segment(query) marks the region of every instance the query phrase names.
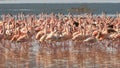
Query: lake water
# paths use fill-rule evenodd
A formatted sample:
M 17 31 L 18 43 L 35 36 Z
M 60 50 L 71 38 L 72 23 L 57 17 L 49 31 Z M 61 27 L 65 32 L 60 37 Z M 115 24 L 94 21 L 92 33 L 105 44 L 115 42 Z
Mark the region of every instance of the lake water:
M 119 48 L 120 42 L 118 41 L 114 42 L 109 40 L 105 40 L 94 43 L 86 43 L 74 42 L 69 40 L 69 41 L 53 43 L 54 42 L 44 43 L 39 43 L 36 41 L 31 42 L 17 43 L 13 42 L 15 43 L 8 42 L 10 41 L 1 42 L 0 47 L 0 57 L 1 59 L 0 64 L 0 68 L 120 68 L 120 46 Z M 111 43 L 112 42 L 114 43 Z M 106 47 L 107 46 L 109 47 Z
M 74 8 L 79 8 L 86 7 L 95 11 L 91 12 L 94 14 L 101 14 L 102 11 L 106 12 L 108 14 L 116 14 L 116 12 L 120 12 L 120 7 L 119 9 L 120 3 L 70 3 L 72 4 L 66 3 L 54 4 L 44 3 L 40 4 L 42 3 L 32 3 L 34 4 L 30 3 L 32 4 L 0 4 L 0 15 L 3 14 L 11 13 L 12 14 L 16 14 L 22 12 L 26 13 L 27 14 L 29 13 L 34 14 L 38 14 L 43 12 L 46 13 L 53 13 L 51 12 L 55 13 L 59 13 L 68 14 L 69 11 L 70 13 L 69 9 Z M 81 13 L 74 12 L 70 12 L 73 14 L 79 14 Z

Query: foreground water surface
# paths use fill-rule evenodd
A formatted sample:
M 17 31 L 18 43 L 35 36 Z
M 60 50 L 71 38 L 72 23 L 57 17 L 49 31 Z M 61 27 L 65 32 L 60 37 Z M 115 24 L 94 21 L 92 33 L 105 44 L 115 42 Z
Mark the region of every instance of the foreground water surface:
M 96 42 L 97 43 L 88 43 L 74 42 L 70 40 L 68 41 L 62 42 L 58 42 L 38 43 L 37 41 L 29 42 L 20 43 L 12 42 L 12 43 L 8 41 L 1 41 L 0 46 L 0 59 L 1 57 L 0 64 L 0 68 L 120 68 L 120 42 L 118 41 L 105 40 Z

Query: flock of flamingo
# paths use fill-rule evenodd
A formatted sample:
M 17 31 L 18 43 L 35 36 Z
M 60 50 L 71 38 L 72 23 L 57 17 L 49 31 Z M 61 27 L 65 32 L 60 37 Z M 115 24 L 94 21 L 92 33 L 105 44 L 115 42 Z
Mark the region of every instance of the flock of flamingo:
M 38 18 L 36 15 L 29 15 L 31 14 L 26 15 L 22 13 L 19 14 L 15 16 L 10 14 L 4 15 L 2 15 L 2 20 L 0 22 L 0 40 L 9 40 L 13 42 L 14 41 L 18 41 L 16 42 L 22 41 L 26 41 L 34 39 L 38 40 L 40 43 L 45 42 L 51 41 L 52 42 L 60 42 L 68 40 L 71 40 L 81 42 L 95 42 L 101 40 L 107 39 L 118 40 L 120 39 L 120 19 L 119 15 L 115 17 L 110 17 L 103 13 L 101 16 L 93 16 L 92 14 L 88 14 L 81 16 L 74 16 L 69 14 L 65 16 L 66 15 L 60 14 L 52 14 L 54 13 L 48 14 L 40 14 Z M 34 38 L 32 37 L 35 36 Z
M 102 52 L 110 49 L 107 48 L 113 47 L 113 51 L 115 47 L 117 51 L 118 50 L 115 55 L 115 57 L 117 56 L 119 57 L 120 56 L 119 52 L 120 38 L 120 15 L 118 15 L 114 17 L 107 16 L 105 13 L 102 13 L 101 16 L 95 16 L 91 14 L 80 15 L 76 16 L 70 14 L 66 15 L 60 14 L 52 14 L 54 13 L 48 14 L 44 14 L 42 13 L 38 15 L 32 14 L 28 14 L 20 13 L 16 15 L 9 14 L 5 14 L 1 16 L 2 18 L 0 22 L 0 55 L 3 55 L 5 52 L 5 59 L 6 57 L 8 61 L 8 58 L 13 59 L 15 59 L 15 60 L 15 62 L 19 62 L 20 64 L 20 59 L 16 59 L 15 58 L 26 58 L 30 57 L 30 49 L 32 45 L 31 43 L 24 43 L 22 42 L 27 42 L 38 41 L 42 48 L 39 48 L 38 52 L 36 55 L 36 63 L 39 63 L 36 65 L 40 65 L 41 59 L 45 61 L 45 65 L 47 66 L 48 61 L 55 58 L 61 58 L 68 57 L 68 59 L 72 60 L 76 59 L 76 62 L 78 59 L 78 62 L 83 60 L 84 57 L 82 57 L 83 55 L 87 57 L 89 56 L 93 57 L 97 60 L 101 60 L 102 63 L 103 58 L 109 55 L 109 53 L 107 52 Z M 11 44 L 15 42 L 15 45 Z M 4 41 L 5 45 L 2 44 Z M 87 50 L 91 52 L 88 53 Z M 79 51 L 83 51 L 84 53 L 83 53 Z M 85 53 L 84 51 L 85 49 L 86 51 Z M 111 55 L 109 57 L 113 58 L 111 56 Z M 5 64 L 6 62 L 2 63 Z M 98 56 L 97 57 L 97 58 L 94 57 Z M 42 45 L 43 43 L 43 47 Z

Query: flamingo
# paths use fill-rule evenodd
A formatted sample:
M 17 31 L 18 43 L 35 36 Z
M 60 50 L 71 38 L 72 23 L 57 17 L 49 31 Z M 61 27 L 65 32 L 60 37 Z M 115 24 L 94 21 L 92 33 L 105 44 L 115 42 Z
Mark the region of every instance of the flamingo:
M 39 43 L 40 41 L 41 43 L 45 41 L 47 36 L 47 24 L 48 23 L 44 22 L 45 23 L 44 34 L 45 35 L 41 35 L 43 36 L 39 39 Z
M 17 28 L 15 32 L 16 33 L 18 34 L 14 34 L 10 41 L 13 42 L 11 41 L 16 41 L 17 39 L 20 35 L 20 28 Z
M 99 40 L 103 40 L 103 34 L 102 36 L 101 32 L 97 31 L 94 31 L 92 35 L 92 37 L 90 37 L 86 38 L 83 42 L 95 43 L 96 42 Z
M 108 28 L 107 31 L 109 33 L 116 33 L 118 31 L 116 31 L 112 28 Z
M 79 32 L 81 31 L 78 31 L 73 33 L 73 37 L 81 33 Z
M 20 28 L 17 28 L 17 34 L 16 34 L 12 37 L 11 41 L 15 41 L 20 42 L 21 41 L 25 41 L 25 39 L 26 39 L 30 36 L 30 32 L 27 30 L 20 30 Z
M 6 30 L 5 34 L 6 32 L 6 35 L 10 35 L 8 36 L 12 35 L 12 31 L 10 30 Z
M 50 32 L 46 38 L 46 40 L 49 40 L 53 39 L 55 32 L 56 31 L 51 31 L 51 34 Z
M 10 23 L 6 25 L 6 29 L 13 29 L 15 25 L 12 23 L 14 22 Z
M 83 33 L 80 27 L 82 26 L 79 26 L 78 28 L 79 30 L 77 32 L 73 33 L 73 37 L 72 40 L 75 41 L 83 41 L 84 38 Z
M 57 26 L 55 27 L 53 28 L 55 29 L 51 28 L 50 28 L 49 32 L 48 30 L 49 34 L 47 34 L 46 40 L 49 41 L 54 41 L 59 39 L 57 39 L 58 35 L 58 30 Z
M 118 33 L 112 33 L 111 35 L 110 33 L 110 38 L 114 40 L 116 40 L 120 39 L 120 34 Z
M 3 24 L 2 20 L 1 22 L 0 20 L 0 26 L 4 25 Z
M 2 40 L 4 36 L 3 31 L 3 30 L 0 26 L 0 42 Z
M 80 34 L 76 34 L 78 35 L 73 36 L 72 40 L 75 41 L 80 41 L 84 40 L 84 36 Z
M 46 38 L 47 41 L 54 41 L 58 42 L 61 41 L 60 36 L 61 33 L 57 31 L 53 31 L 49 34 L 48 35 Z
M 71 39 L 73 38 L 71 37 L 73 37 L 70 29 L 68 28 L 71 26 L 67 25 L 66 25 L 65 29 L 65 33 L 64 31 L 60 36 L 61 37 L 61 41 L 65 41 Z
M 16 41 L 18 42 L 23 41 L 24 41 L 28 38 L 27 34 L 22 34 L 24 35 L 20 35 L 17 39 Z
M 40 41 L 41 43 L 45 41 L 47 36 L 47 34 L 46 34 L 42 35 L 43 36 L 39 39 L 39 43 Z
M 37 40 L 41 38 L 40 37 L 44 34 L 44 31 L 39 31 L 36 35 L 35 37 Z
M 28 40 L 30 37 L 30 33 L 27 29 L 22 31 L 21 32 L 21 33 L 17 39 L 16 41 L 18 42 Z
M 97 42 L 97 39 L 93 37 L 90 37 L 86 39 L 82 42 L 94 43 Z

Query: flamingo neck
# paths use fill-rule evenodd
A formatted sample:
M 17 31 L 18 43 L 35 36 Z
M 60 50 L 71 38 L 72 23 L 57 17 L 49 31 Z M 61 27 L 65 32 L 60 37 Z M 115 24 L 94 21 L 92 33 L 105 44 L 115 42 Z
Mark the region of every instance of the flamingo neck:
M 44 31 L 44 33 L 47 34 L 47 28 L 45 26 Z

